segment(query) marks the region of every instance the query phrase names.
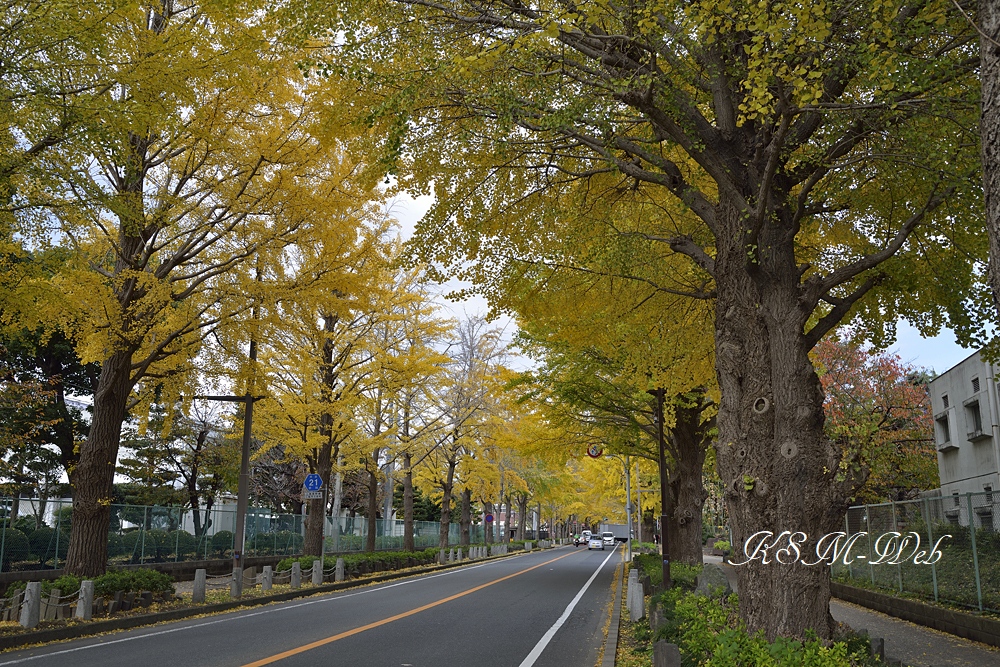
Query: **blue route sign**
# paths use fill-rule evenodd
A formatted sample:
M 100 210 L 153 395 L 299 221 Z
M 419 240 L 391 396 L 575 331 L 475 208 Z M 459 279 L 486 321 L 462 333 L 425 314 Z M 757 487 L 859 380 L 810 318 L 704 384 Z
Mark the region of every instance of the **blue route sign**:
M 323 484 L 321 477 L 317 474 L 308 474 L 304 481 L 304 486 L 307 491 L 317 491 L 322 488 Z

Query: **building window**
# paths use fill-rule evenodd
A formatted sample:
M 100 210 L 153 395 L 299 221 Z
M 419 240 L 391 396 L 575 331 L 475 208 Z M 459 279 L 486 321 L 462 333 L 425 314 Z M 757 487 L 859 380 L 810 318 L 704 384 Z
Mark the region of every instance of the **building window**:
M 992 490 L 993 492 L 992 485 L 984 485 L 985 498 L 985 502 L 992 504 L 993 501 Z
M 944 409 L 950 408 L 949 407 L 949 398 L 947 394 L 946 394 L 942 396 L 943 405 Z
M 960 503 L 960 499 L 959 494 L 956 490 L 956 492 L 953 492 L 954 505 L 955 507 L 959 507 Z
M 936 420 L 939 430 L 939 443 L 944 444 L 950 442 L 950 433 L 948 417 L 945 415 Z
M 972 379 L 972 385 L 974 394 L 975 393 L 979 393 L 980 391 L 980 382 L 978 377 Z
M 976 401 L 966 405 L 967 418 L 970 434 L 982 434 L 982 421 L 979 403 Z

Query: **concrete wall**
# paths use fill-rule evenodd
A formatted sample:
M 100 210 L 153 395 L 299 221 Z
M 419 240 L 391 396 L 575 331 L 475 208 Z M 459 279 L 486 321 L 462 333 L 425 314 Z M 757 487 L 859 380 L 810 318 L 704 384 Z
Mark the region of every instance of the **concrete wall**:
M 998 408 L 996 376 L 1000 370 L 985 363 L 978 351 L 932 381 L 929 386 L 932 413 L 934 418 L 934 439 L 937 450 L 942 496 L 947 497 L 954 494 L 981 493 L 987 490 L 1000 491 L 1000 479 L 997 462 L 1000 458 L 1000 412 Z M 978 412 L 978 425 L 975 416 Z

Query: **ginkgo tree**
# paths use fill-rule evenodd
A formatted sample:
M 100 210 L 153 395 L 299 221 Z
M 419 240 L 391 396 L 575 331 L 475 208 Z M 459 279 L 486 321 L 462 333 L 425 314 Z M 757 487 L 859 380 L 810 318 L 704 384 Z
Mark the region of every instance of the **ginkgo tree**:
M 824 430 L 823 393 L 808 352 L 845 319 L 878 343 L 891 339 L 897 319 L 905 316 L 927 334 L 948 323 L 966 343 L 976 338 L 991 313 L 982 282 L 985 240 L 977 211 L 977 86 L 971 66 L 975 32 L 952 2 L 940 0 L 914 5 L 881 2 L 771 3 L 661 0 L 626 4 L 445 0 L 386 0 L 341 6 L 330 61 L 367 82 L 378 105 L 370 120 L 385 124 L 386 156 L 415 192 L 434 191 L 438 202 L 418 228 L 422 256 L 457 274 L 481 278 L 504 273 L 510 256 L 538 257 L 559 229 L 531 201 L 537 194 L 612 175 L 620 193 L 658 193 L 644 198 L 658 213 L 617 229 L 687 261 L 705 289 L 687 290 L 691 299 L 708 299 L 713 309 L 714 366 L 720 385 L 716 466 L 725 486 L 736 543 L 760 530 L 801 531 L 815 539 L 835 529 L 862 477 L 840 468 L 845 451 Z M 751 564 L 738 570 L 741 616 L 751 631 L 802 637 L 808 629 L 830 637 L 829 568 Z
M 336 208 L 345 174 L 359 175 L 324 121 L 332 98 L 329 89 L 317 95 L 303 79 L 296 40 L 278 38 L 280 7 L 209 2 L 193 5 L 125 2 L 115 20 L 100 27 L 104 47 L 95 66 L 113 70 L 119 62 L 127 63 L 134 76 L 103 91 L 101 114 L 76 128 L 83 139 L 50 148 L 36 158 L 46 168 L 32 171 L 33 209 L 48 212 L 40 221 L 54 228 L 49 235 L 69 245 L 73 258 L 50 281 L 63 297 L 40 314 L 74 333 L 82 362 L 101 362 L 90 433 L 80 449 L 80 460 L 69 476 L 74 488 L 74 515 L 66 571 L 89 576 L 105 571 L 110 498 L 122 423 L 129 411 L 157 398 L 193 393 L 193 362 L 204 334 L 258 303 L 258 283 L 318 212 L 317 206 Z M 238 270 L 253 258 L 254 269 Z

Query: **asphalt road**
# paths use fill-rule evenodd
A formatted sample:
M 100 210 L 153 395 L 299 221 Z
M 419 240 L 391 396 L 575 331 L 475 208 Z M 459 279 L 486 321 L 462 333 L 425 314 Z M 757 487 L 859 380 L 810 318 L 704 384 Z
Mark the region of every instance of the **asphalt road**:
M 368 666 L 375 667 L 438 667 L 442 665 L 465 665 L 469 667 L 548 667 L 595 664 L 603 642 L 604 627 L 609 617 L 614 568 L 621 560 L 621 549 L 590 552 L 570 546 L 525 554 L 378 585 L 228 613 L 0 654 L 0 666 L 60 667 L 163 666 L 264 667 Z

